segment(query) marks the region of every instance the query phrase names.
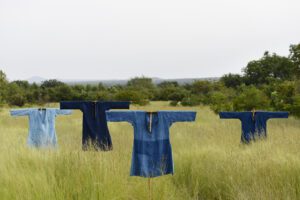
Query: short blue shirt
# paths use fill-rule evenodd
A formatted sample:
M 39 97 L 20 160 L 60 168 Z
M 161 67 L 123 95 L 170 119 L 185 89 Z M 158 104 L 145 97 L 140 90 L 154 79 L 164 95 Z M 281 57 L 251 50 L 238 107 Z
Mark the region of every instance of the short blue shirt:
M 71 114 L 72 111 L 68 110 L 62 110 L 54 108 L 39 109 L 35 108 L 28 108 L 26 109 L 21 109 L 11 110 L 11 115 L 14 116 L 28 116 L 29 118 L 29 132 L 27 142 L 29 146 L 36 147 L 48 147 L 50 146 L 55 147 L 57 144 L 57 139 L 55 127 L 55 117 L 58 115 L 67 115 Z
M 169 136 L 169 129 L 173 122 L 195 121 L 196 112 L 188 111 L 160 111 L 151 113 L 144 111 L 110 111 L 106 113 L 107 117 L 107 121 L 115 122 L 126 121 L 132 124 L 134 131 L 134 142 L 132 156 L 131 172 L 130 173 L 131 176 L 154 177 L 169 174 L 173 174 L 173 163 L 171 146 Z
M 273 118 L 288 118 L 288 112 L 271 112 L 257 111 L 255 112 L 220 112 L 219 114 L 220 118 L 225 119 L 240 119 L 240 120 L 242 124 L 242 128 L 241 141 L 244 143 L 248 143 L 252 140 L 255 140 L 256 136 L 261 137 L 266 137 L 267 135 L 267 120 Z

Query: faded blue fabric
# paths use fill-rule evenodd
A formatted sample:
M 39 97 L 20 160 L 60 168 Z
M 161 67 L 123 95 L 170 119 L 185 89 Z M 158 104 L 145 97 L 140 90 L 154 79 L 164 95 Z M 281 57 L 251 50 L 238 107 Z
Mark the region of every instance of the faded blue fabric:
M 126 121 L 132 124 L 134 131 L 134 142 L 132 156 L 131 172 L 130 173 L 131 176 L 154 177 L 174 173 L 173 165 L 172 152 L 169 136 L 169 129 L 172 124 L 176 122 L 194 121 L 196 116 L 196 112 L 190 111 L 160 111 L 151 113 L 143 111 L 106 111 L 107 121 L 116 122 Z
M 55 117 L 58 115 L 68 115 L 72 113 L 72 111 L 68 110 L 62 110 L 54 108 L 39 109 L 35 108 L 29 108 L 27 109 L 21 109 L 11 110 L 10 112 L 12 116 L 28 116 L 29 118 L 29 132 L 27 142 L 29 146 L 36 147 L 55 147 L 57 144 L 57 139 L 55 127 Z
M 59 103 L 61 109 L 78 109 L 82 111 L 83 115 L 83 120 L 82 127 L 83 125 L 82 134 L 82 146 L 83 150 L 89 150 L 91 146 L 96 150 L 101 150 L 105 151 L 112 150 L 113 147 L 107 124 L 105 111 L 112 109 L 129 109 L 130 102 L 99 101 L 63 101 Z
M 257 111 L 255 112 L 220 112 L 219 114 L 220 118 L 225 119 L 240 119 L 240 120 L 242 124 L 242 130 L 241 141 L 244 143 L 248 143 L 252 140 L 255 140 L 256 137 L 266 137 L 267 135 L 267 120 L 273 118 L 288 118 L 289 113 L 287 112 L 271 112 Z

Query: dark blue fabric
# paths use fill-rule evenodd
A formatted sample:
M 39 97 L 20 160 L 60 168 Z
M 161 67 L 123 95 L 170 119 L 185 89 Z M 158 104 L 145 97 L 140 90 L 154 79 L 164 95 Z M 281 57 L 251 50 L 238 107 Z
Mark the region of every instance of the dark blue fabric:
M 242 130 L 241 141 L 244 143 L 248 143 L 252 140 L 255 140 L 256 137 L 266 137 L 267 135 L 267 120 L 273 118 L 288 118 L 289 113 L 287 112 L 271 112 L 257 111 L 255 112 L 220 112 L 219 114 L 220 118 L 225 119 L 240 119 L 240 120 L 242 124 Z
M 83 131 L 82 140 L 83 150 L 88 150 L 91 145 L 97 150 L 102 150 L 106 151 L 108 150 L 112 150 L 112 143 L 107 124 L 106 116 L 105 111 L 112 109 L 129 109 L 130 102 L 119 102 L 99 101 L 95 102 L 91 101 L 64 101 L 60 103 L 60 109 L 80 109 L 83 114 L 83 128 L 82 133 Z
M 150 113 L 143 111 L 110 111 L 106 113 L 107 117 L 107 121 L 117 122 L 124 121 L 131 123 L 134 129 L 134 144 L 133 148 L 131 169 L 130 176 L 154 177 L 169 174 L 173 174 L 174 169 L 173 166 L 172 151 L 169 136 L 169 129 L 173 122 L 194 121 L 196 116 L 196 112 L 188 111 L 161 111 Z

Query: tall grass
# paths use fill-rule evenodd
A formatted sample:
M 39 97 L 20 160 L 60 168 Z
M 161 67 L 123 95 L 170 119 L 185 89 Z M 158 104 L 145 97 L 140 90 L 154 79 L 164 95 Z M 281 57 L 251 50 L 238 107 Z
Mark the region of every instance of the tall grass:
M 236 120 L 222 120 L 206 107 L 185 108 L 181 107 L 169 107 L 166 102 L 157 102 L 145 107 L 132 107 L 132 109 L 158 110 L 185 109 L 198 110 L 196 123 L 177 123 L 171 126 L 170 134 L 175 165 L 175 174 L 151 179 L 153 199 L 300 199 L 300 121 L 293 118 L 278 120 L 270 120 L 268 124 L 268 139 L 248 145 L 240 145 L 240 122 Z M 4 108 L 0 113 L 0 199 L 148 199 L 149 195 L 148 186 L 148 179 L 129 176 L 133 138 L 133 128 L 127 123 L 110 123 L 109 126 L 113 141 L 114 150 L 110 152 L 82 152 L 81 147 L 81 137 L 82 115 L 78 110 L 71 116 L 57 116 L 56 124 L 59 146 L 58 150 L 44 149 L 40 150 L 28 148 L 26 144 L 28 121 L 27 117 L 14 118 L 9 116 L 9 108 Z

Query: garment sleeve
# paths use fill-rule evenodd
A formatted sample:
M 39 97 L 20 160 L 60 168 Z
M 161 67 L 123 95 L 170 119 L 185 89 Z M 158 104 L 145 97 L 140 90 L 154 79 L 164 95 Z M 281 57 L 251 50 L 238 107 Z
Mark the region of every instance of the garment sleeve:
M 220 112 L 219 115 L 221 119 L 240 119 L 240 112 Z
M 10 111 L 11 116 L 25 116 L 30 114 L 30 109 L 14 109 Z
M 288 112 L 266 112 L 267 118 L 267 119 L 276 118 L 288 118 L 289 114 Z
M 126 101 L 122 101 L 118 102 L 109 102 L 109 109 L 129 109 L 130 102 Z
M 120 122 L 124 121 L 128 122 L 132 124 L 134 124 L 134 112 L 130 111 L 106 111 L 106 117 L 108 122 Z
M 68 110 L 56 109 L 56 115 L 68 115 L 72 114 L 72 110 Z
M 178 122 L 182 122 L 195 121 L 196 117 L 196 112 L 192 111 L 174 111 L 172 112 L 168 112 L 168 113 L 167 117 L 168 115 L 169 124 L 171 125 L 173 123 Z
M 64 101 L 60 102 L 60 109 L 80 109 L 81 111 L 82 107 L 82 102 L 78 101 Z

